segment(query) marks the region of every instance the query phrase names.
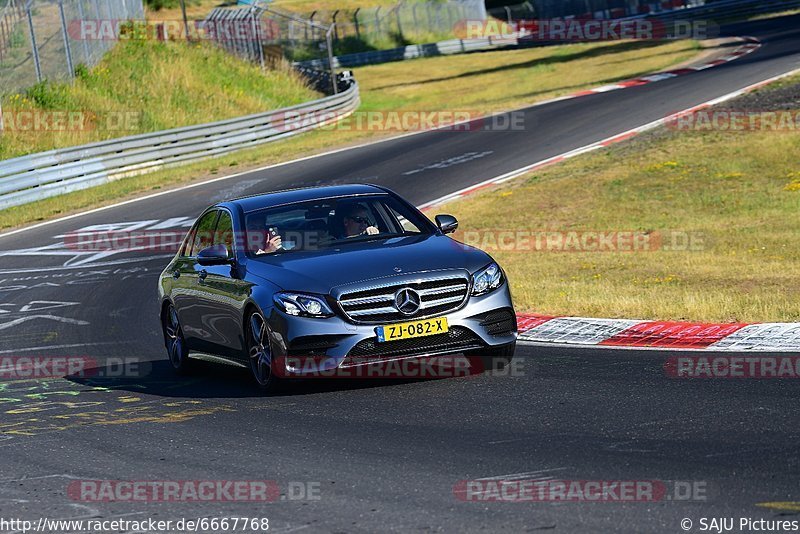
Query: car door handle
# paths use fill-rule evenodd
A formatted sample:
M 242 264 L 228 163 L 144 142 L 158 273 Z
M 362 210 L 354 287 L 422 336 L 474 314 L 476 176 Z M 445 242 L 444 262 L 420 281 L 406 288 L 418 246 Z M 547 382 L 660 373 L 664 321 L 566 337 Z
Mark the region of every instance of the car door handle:
M 178 279 L 180 276 L 180 272 L 179 270 L 175 270 L 172 274 L 172 275 L 174 279 Z
M 208 272 L 204 269 L 205 270 L 201 270 L 198 275 L 200 280 L 201 281 L 205 280 L 208 274 Z

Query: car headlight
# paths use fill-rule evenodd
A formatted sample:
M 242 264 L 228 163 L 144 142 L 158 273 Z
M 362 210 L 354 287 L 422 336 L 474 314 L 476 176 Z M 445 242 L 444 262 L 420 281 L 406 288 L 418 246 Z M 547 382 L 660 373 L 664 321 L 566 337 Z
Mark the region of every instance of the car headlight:
M 316 317 L 330 317 L 334 315 L 330 308 L 322 297 L 303 294 L 283 292 L 279 292 L 274 295 L 274 301 L 279 308 L 288 314 L 293 316 Z
M 493 263 L 472 275 L 472 296 L 478 296 L 488 293 L 500 287 L 503 281 L 503 274 L 501 268 L 495 263 Z

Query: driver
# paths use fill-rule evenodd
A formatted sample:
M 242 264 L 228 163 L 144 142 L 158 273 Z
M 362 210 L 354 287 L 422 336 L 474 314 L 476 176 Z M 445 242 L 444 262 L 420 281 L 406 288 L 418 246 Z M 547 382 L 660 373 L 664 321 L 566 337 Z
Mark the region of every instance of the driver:
M 347 238 L 363 235 L 375 235 L 379 233 L 379 229 L 375 226 L 371 224 L 369 217 L 369 212 L 366 207 L 361 204 L 355 204 L 348 209 L 343 217 L 344 235 Z

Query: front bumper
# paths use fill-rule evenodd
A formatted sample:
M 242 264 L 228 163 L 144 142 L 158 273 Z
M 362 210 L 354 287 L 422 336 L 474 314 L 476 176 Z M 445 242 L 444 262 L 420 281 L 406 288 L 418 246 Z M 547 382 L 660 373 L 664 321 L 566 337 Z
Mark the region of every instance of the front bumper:
M 281 366 L 297 358 L 313 358 L 315 362 L 312 373 L 343 367 L 363 365 L 385 360 L 458 353 L 467 353 L 510 344 L 517 339 L 516 320 L 513 309 L 508 283 L 504 282 L 503 286 L 488 294 L 476 297 L 470 296 L 465 305 L 457 310 L 439 315 L 447 317 L 450 332 L 446 334 L 379 343 L 375 331 L 376 325 L 363 325 L 350 322 L 339 316 L 318 319 L 290 316 L 274 307 L 270 318 L 270 325 L 273 335 L 273 357 Z M 307 367 L 289 363 L 291 373 L 302 377 Z

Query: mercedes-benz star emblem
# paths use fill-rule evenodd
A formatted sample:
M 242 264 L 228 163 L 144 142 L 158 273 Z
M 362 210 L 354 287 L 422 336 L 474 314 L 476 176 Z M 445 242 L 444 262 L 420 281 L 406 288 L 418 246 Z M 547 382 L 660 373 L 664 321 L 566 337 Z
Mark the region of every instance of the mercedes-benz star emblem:
M 395 294 L 395 306 L 397 310 L 406 315 L 411 315 L 415 313 L 420 309 L 421 301 L 419 294 L 412 289 L 406 288 L 398 290 Z

